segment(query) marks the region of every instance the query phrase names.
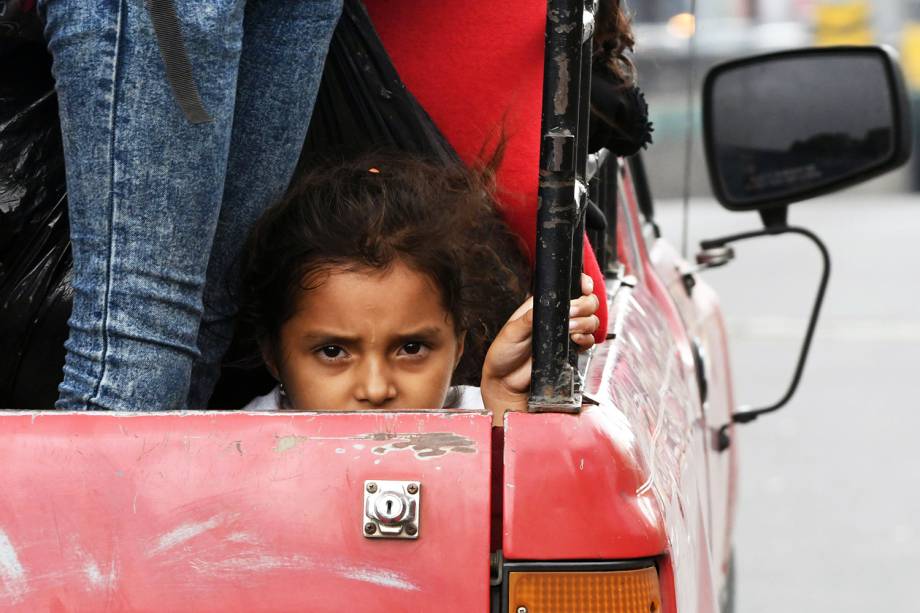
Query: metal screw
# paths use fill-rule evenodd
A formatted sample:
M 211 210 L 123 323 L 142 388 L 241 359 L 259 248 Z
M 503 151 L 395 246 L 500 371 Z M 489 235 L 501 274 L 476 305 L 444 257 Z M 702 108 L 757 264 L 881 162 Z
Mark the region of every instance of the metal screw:
M 407 491 L 410 495 L 414 495 L 418 493 L 419 489 L 418 485 L 414 483 L 408 485 L 407 490 Z
M 366 488 L 367 492 L 372 494 L 377 492 L 378 487 L 376 483 L 371 482 L 366 485 Z
M 527 607 L 521 606 L 517 608 L 516 613 L 528 613 Z
M 410 524 L 405 527 L 405 531 L 407 535 L 411 536 L 415 536 L 417 534 L 418 530 L 416 526 L 412 524 Z
M 367 535 L 371 535 L 375 534 L 377 530 L 377 526 L 373 523 L 369 522 L 364 525 L 364 530 Z

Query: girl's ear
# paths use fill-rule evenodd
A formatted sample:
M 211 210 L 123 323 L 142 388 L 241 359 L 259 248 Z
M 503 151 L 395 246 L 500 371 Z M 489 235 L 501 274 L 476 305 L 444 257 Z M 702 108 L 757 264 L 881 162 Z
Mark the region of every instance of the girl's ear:
M 260 349 L 263 360 L 268 370 L 275 379 L 280 382 L 279 372 L 272 344 L 267 339 L 259 342 Z
M 459 365 L 464 352 L 465 343 L 466 335 L 466 331 L 464 331 L 458 335 L 458 341 L 456 354 L 453 369 L 454 367 L 454 371 Z

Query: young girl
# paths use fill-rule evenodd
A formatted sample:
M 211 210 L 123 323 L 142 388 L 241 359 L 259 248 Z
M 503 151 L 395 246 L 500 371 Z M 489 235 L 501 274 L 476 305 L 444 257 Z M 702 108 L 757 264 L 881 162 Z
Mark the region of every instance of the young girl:
M 242 262 L 242 324 L 253 332 L 268 368 L 281 385 L 273 392 L 248 404 L 247 410 L 321 410 L 412 409 L 458 406 L 457 385 L 480 385 L 483 405 L 493 413 L 495 425 L 501 425 L 504 411 L 526 409 L 530 378 L 532 307 L 527 295 L 529 268 L 518 243 L 498 215 L 492 187 L 493 167 L 477 173 L 400 154 L 380 154 L 333 166 L 317 168 L 294 185 L 283 201 L 267 211 L 252 231 Z M 582 297 L 571 302 L 571 338 L 581 349 L 593 346 L 598 302 L 586 277 Z

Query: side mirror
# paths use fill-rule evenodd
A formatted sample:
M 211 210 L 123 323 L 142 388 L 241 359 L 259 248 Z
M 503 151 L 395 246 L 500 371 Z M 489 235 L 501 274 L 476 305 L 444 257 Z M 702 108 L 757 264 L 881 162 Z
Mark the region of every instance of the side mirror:
M 783 407 L 792 398 L 801 378 L 829 280 L 830 258 L 826 246 L 812 231 L 786 224 L 787 209 L 790 203 L 832 192 L 879 175 L 908 161 L 912 139 L 906 90 L 894 54 L 885 47 L 844 46 L 795 50 L 750 57 L 713 67 L 705 80 L 703 94 L 704 143 L 714 194 L 725 207 L 734 211 L 759 210 L 765 228 L 702 241 L 704 261 L 724 256 L 730 244 L 759 237 L 792 233 L 808 238 L 820 249 L 823 271 L 793 377 L 785 394 L 770 406 L 733 413 L 731 422 L 719 428 L 718 449 L 723 450 L 730 446 L 729 428 L 732 423 L 747 423 Z
M 844 46 L 795 50 L 750 57 L 713 67 L 705 80 L 703 94 L 704 143 L 713 191 L 724 207 L 735 211 L 771 209 L 834 191 L 879 175 L 908 161 L 911 145 L 910 113 L 903 79 L 893 52 L 885 47 Z

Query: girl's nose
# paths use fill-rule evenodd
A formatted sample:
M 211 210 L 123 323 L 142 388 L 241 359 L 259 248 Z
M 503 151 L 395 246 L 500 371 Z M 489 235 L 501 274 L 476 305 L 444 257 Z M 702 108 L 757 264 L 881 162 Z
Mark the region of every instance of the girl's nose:
M 361 378 L 356 386 L 356 399 L 374 406 L 380 406 L 394 399 L 397 394 L 396 385 L 385 359 L 373 358 L 367 358 L 365 364 Z

